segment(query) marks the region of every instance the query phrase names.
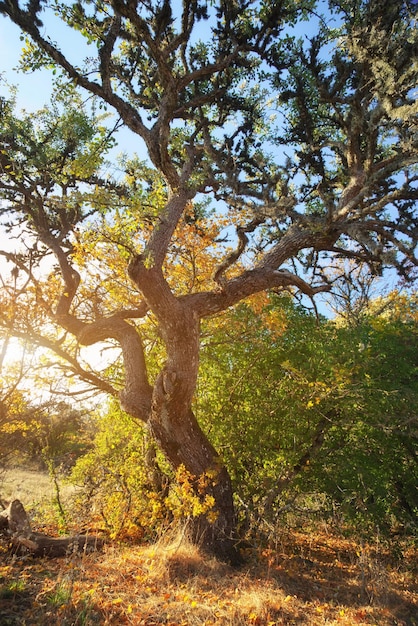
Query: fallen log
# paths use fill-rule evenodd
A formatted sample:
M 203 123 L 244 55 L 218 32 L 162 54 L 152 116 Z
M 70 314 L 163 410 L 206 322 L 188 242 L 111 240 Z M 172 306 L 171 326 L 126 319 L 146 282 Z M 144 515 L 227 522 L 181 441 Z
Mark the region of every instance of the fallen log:
M 12 537 L 12 544 L 16 552 L 21 553 L 29 553 L 36 557 L 60 557 L 79 552 L 91 552 L 99 550 L 103 547 L 103 540 L 95 536 L 83 535 L 79 535 L 62 538 L 54 538 L 37 533 L 32 533 L 27 536 L 20 536 Z
M 19 500 L 14 500 L 0 514 L 0 530 L 5 530 L 10 537 L 12 546 L 14 551 L 20 554 L 22 553 L 31 554 L 36 557 L 44 556 L 53 557 L 60 557 L 77 552 L 89 552 L 100 550 L 103 546 L 103 540 L 97 536 L 89 535 L 76 535 L 67 537 L 57 538 L 50 537 L 46 535 L 32 531 L 28 516 L 22 504 Z

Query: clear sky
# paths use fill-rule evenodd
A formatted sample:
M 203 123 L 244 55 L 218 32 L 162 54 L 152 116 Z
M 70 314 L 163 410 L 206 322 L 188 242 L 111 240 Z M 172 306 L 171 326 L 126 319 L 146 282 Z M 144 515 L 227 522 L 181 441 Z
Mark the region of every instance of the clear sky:
M 20 30 L 10 20 L 0 17 L 0 73 L 3 79 L 5 79 L 11 84 L 19 87 L 18 98 L 18 104 L 19 108 L 24 108 L 29 111 L 36 110 L 49 101 L 52 85 L 52 73 L 47 71 L 31 73 L 26 75 L 18 74 L 15 70 L 18 64 L 21 50 L 24 42 L 20 40 Z M 8 92 L 3 82 L 0 85 L 0 95 L 7 96 Z

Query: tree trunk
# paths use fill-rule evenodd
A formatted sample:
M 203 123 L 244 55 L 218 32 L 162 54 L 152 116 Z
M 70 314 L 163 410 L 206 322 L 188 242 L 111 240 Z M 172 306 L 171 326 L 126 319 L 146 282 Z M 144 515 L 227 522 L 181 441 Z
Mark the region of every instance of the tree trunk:
M 186 350 L 184 335 L 177 343 L 174 355 L 170 356 L 154 387 L 149 427 L 159 446 L 175 469 L 183 466 L 195 479 L 197 496 L 198 492 L 197 482 L 200 477 L 208 476 L 206 493 L 215 499 L 214 512 L 217 520 L 211 524 L 205 515 L 190 519 L 191 539 L 208 551 L 225 560 L 238 564 L 239 560 L 239 553 L 236 547 L 236 522 L 233 501 L 232 487 L 229 475 L 218 454 L 201 429 L 190 406 L 193 393 L 196 384 L 194 374 L 190 372 L 189 364 L 193 360 L 197 362 L 197 353 L 192 355 Z
M 147 419 L 147 423 L 160 448 L 174 469 L 182 466 L 195 478 L 195 495 L 199 496 L 197 481 L 202 476 L 214 476 L 213 480 L 208 481 L 206 493 L 215 499 L 214 512 L 217 520 L 211 523 L 204 514 L 189 520 L 191 539 L 216 556 L 235 564 L 240 563 L 240 555 L 237 547 L 236 526 L 231 479 L 219 456 L 199 426 L 191 407 L 197 384 L 200 342 L 200 320 L 195 311 L 173 295 L 161 272 L 154 268 L 146 269 L 140 257 L 130 266 L 130 276 L 139 287 L 157 318 L 167 354 L 167 360 L 153 387 L 150 410 Z M 127 406 L 128 413 L 133 411 Z
M 194 477 L 195 495 L 204 498 L 198 486 L 198 479 L 205 476 L 205 494 L 214 497 L 214 512 L 215 521 L 210 522 L 205 514 L 188 520 L 190 535 L 191 540 L 205 550 L 237 566 L 241 561 L 237 545 L 236 520 L 233 502 L 233 494 L 231 481 L 227 470 L 221 461 L 215 450 L 201 430 L 191 409 L 184 417 L 174 411 L 174 407 L 168 402 L 157 411 L 153 412 L 150 424 L 151 430 L 160 447 L 175 469 L 183 466 Z

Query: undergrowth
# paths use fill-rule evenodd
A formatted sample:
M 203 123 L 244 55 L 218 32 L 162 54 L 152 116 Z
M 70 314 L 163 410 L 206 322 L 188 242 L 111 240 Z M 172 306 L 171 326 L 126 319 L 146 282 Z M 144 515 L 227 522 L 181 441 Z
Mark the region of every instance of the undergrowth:
M 247 547 L 244 552 L 245 564 L 240 570 L 234 569 L 202 553 L 197 547 L 190 544 L 184 533 L 168 532 L 155 543 L 143 545 L 109 542 L 102 553 L 84 554 L 69 554 L 66 558 L 36 560 L 28 556 L 13 556 L 4 542 L 0 558 L 0 625 L 5 626 L 76 626 L 121 624 L 155 626 L 161 624 L 172 626 L 242 626 L 247 625 L 274 626 L 283 624 L 342 625 L 365 624 L 415 626 L 418 600 L 416 553 L 410 542 L 398 542 L 397 553 L 378 541 L 371 543 L 357 542 L 332 532 L 324 526 L 313 532 L 278 530 L 275 539 L 266 547 Z

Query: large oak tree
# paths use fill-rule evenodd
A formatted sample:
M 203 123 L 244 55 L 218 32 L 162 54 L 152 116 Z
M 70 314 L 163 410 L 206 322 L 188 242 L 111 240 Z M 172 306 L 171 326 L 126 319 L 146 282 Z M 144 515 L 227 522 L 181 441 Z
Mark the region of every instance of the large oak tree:
M 407 278 L 416 264 L 417 136 L 417 34 L 413 3 L 378 0 L 329 0 L 327 7 L 309 0 L 186 0 L 182 2 L 131 0 L 61 2 L 1 0 L 0 11 L 27 35 L 22 64 L 28 71 L 50 66 L 61 72 L 59 89 L 74 100 L 65 113 L 44 112 L 43 119 L 15 119 L 8 103 L 3 101 L 0 165 L 2 208 L 12 234 L 17 226 L 29 235 L 20 253 L 3 252 L 18 268 L 4 293 L 5 308 L 14 286 L 32 302 L 31 312 L 14 324 L 15 334 L 25 334 L 69 361 L 73 372 L 98 389 L 118 396 L 125 411 L 145 423 L 174 467 L 183 466 L 196 477 L 208 472 L 217 477 L 208 487 L 215 501 L 217 520 L 211 524 L 204 518 L 195 520 L 194 536 L 214 553 L 236 559 L 233 496 L 229 476 L 216 451 L 199 426 L 191 408 L 199 367 L 200 320 L 221 312 L 258 291 L 289 289 L 309 297 L 331 288 L 324 272 L 331 255 L 369 264 L 374 273 L 392 265 Z M 124 180 L 107 180 L 100 174 L 101 156 L 111 142 L 107 129 L 85 115 L 73 89 L 93 96 L 117 115 L 117 119 L 146 149 L 148 162 L 128 161 Z M 206 237 L 213 234 L 213 258 L 216 262 L 211 281 L 195 281 L 186 290 L 171 273 L 178 250 L 174 242 L 179 229 L 191 223 Z M 98 216 L 107 215 L 112 226 L 135 208 L 140 212 L 137 227 L 112 238 L 105 232 L 94 240 L 102 271 L 100 285 L 93 289 L 96 269 L 77 255 L 77 243 Z M 87 369 L 77 359 L 77 347 L 111 339 L 121 348 L 125 376 L 119 387 L 101 372 Z M 158 375 L 149 373 L 141 319 L 152 315 L 166 350 Z M 116 287 L 103 279 L 103 247 L 112 245 L 127 278 Z M 66 25 L 75 43 L 68 54 L 55 42 L 52 14 Z M 203 201 L 213 207 L 225 230 L 206 228 L 199 208 Z M 52 252 L 58 271 L 44 284 L 34 269 Z M 80 63 L 79 52 L 83 41 L 91 44 L 84 64 Z M 308 26 L 317 30 L 311 38 L 297 36 Z M 56 340 L 46 331 L 53 327 L 63 329 Z M 3 325 L 11 325 L 11 315 L 2 314 Z M 220 245 L 222 236 L 230 238 L 229 245 Z M 25 280 L 15 278 L 19 269 Z

